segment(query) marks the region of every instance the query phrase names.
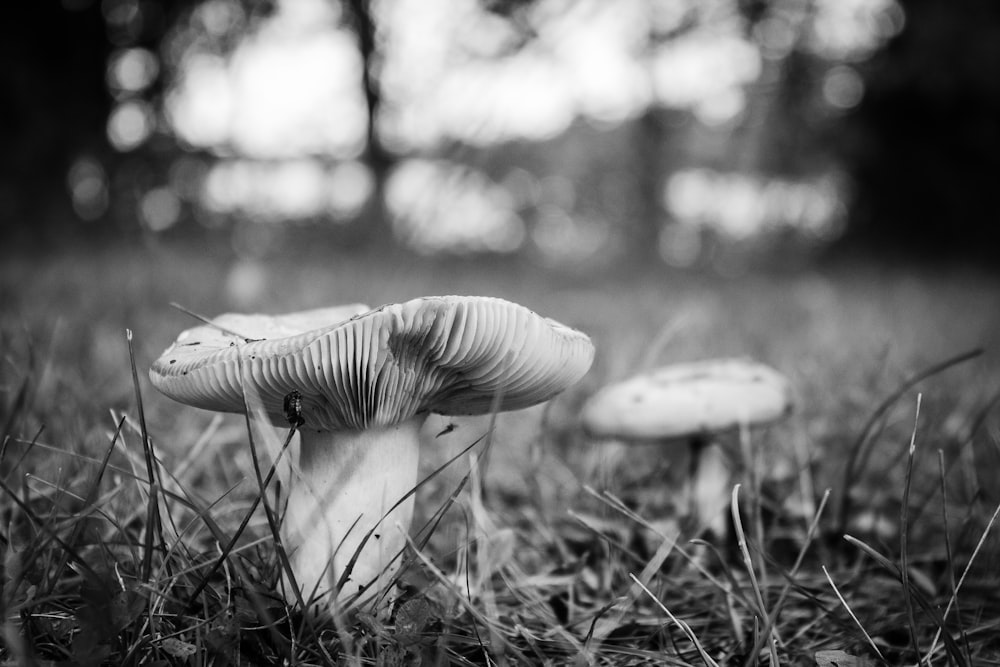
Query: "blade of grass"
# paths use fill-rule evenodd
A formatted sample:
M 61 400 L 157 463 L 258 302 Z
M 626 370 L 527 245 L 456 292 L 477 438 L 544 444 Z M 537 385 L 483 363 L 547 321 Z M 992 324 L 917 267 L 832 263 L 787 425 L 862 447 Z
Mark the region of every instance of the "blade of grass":
M 653 601 L 685 635 L 694 645 L 703 663 L 708 667 L 719 667 L 717 663 L 710 657 L 696 635 L 687 623 L 679 619 L 672 614 L 666 606 L 662 604 L 642 582 L 632 573 L 628 575 L 638 587 L 650 597 Z
M 917 396 L 913 427 L 909 444 L 900 513 L 900 573 L 911 643 L 915 654 L 919 660 L 920 651 L 913 605 L 913 599 L 909 576 L 908 551 L 909 524 L 908 517 L 909 500 L 916 446 L 915 442 L 919 421 L 922 394 L 918 393 Z
M 31 386 L 31 379 L 35 376 L 37 368 L 37 356 L 31 336 L 25 330 L 25 337 L 27 348 L 27 366 L 25 374 L 14 400 L 11 405 L 5 419 L 3 430 L 0 434 L 0 470 L 0 477 L 5 477 L 8 471 L 3 468 L 4 455 L 8 441 L 12 435 L 18 420 L 26 411 L 28 405 Z
M 244 391 L 245 419 L 252 465 L 259 490 L 257 500 L 262 506 L 275 543 L 275 550 L 286 576 L 301 607 L 305 612 L 306 608 L 285 550 L 281 537 L 277 518 L 266 497 L 266 484 L 262 472 L 252 427 L 250 414 L 251 414 L 247 399 L 247 384 L 242 379 L 242 363 L 241 366 L 241 382 Z M 290 427 L 285 447 L 293 436 L 297 426 L 293 423 Z M 277 465 L 272 465 L 270 471 L 277 470 Z
M 190 611 L 198 597 L 208 584 L 210 580 L 228 558 L 236 543 L 245 530 L 260 502 L 265 489 L 272 479 L 277 468 L 278 461 L 276 460 L 269 470 L 258 493 L 255 497 L 240 523 L 229 539 L 225 541 L 220 554 L 213 565 L 203 576 L 201 580 L 189 597 L 184 613 Z M 281 453 L 283 454 L 290 443 L 295 431 L 295 427 L 291 427 L 282 448 Z
M 746 609 L 752 611 L 754 606 L 746 597 L 728 568 L 724 568 L 723 572 L 728 581 L 728 586 L 711 573 L 699 559 L 691 555 L 688 551 L 678 544 L 673 547 L 675 551 L 702 576 L 726 596 L 733 597 Z M 599 493 L 588 485 L 584 485 L 582 490 L 601 501 L 662 539 L 666 538 L 665 534 L 627 506 L 625 502 L 609 491 Z M 568 514 L 592 531 L 606 539 L 599 529 L 589 525 L 583 517 L 570 510 Z M 619 543 L 609 542 L 638 562 L 643 562 L 640 557 Z M 724 560 L 712 544 L 699 540 L 692 540 L 689 542 L 714 550 L 720 563 Z
M 747 540 L 742 522 L 739 504 L 739 493 L 741 486 L 738 482 L 733 486 L 731 497 L 731 510 L 738 544 L 750 581 L 757 607 L 756 617 L 758 621 L 762 619 L 766 622 L 769 616 L 751 556 L 749 552 Z M 773 636 L 768 642 L 769 651 L 772 665 L 778 665 L 777 649 Z
M 840 592 L 829 573 L 825 565 L 821 568 L 829 583 L 833 589 L 837 597 L 849 615 L 863 634 L 871 647 L 883 662 L 887 661 L 872 638 L 852 610 L 843 596 Z
M 990 397 L 975 413 L 963 435 L 959 440 L 961 445 L 959 449 L 970 447 L 974 437 L 983 427 L 993 409 L 1000 405 L 1000 390 L 996 390 Z M 932 498 L 937 492 L 936 488 L 927 491 L 925 496 L 916 504 L 916 511 L 912 513 L 913 521 L 919 520 L 925 508 L 929 505 Z M 992 444 L 997 454 L 1000 454 L 1000 439 L 988 437 L 987 442 Z M 946 470 L 950 471 L 954 461 L 946 466 Z M 970 489 L 970 495 L 975 494 Z
M 946 619 L 951 610 L 952 606 L 957 605 L 957 599 L 958 593 L 962 586 L 989 533 L 1000 515 L 1000 505 L 999 503 L 987 524 L 968 562 L 942 615 L 942 620 Z M 925 655 L 928 659 L 936 651 L 937 643 L 940 639 L 942 632 L 942 625 L 938 630 L 932 642 L 931 647 Z
M 418 549 L 409 534 L 404 534 L 405 539 L 414 554 L 430 574 L 442 584 L 477 622 L 485 627 L 491 627 L 491 621 L 472 603 L 471 598 L 467 597 L 428 556 Z M 496 632 L 490 635 L 505 644 L 504 651 L 513 655 L 512 664 L 531 664 L 519 649 L 508 641 L 503 633 Z M 480 645 L 484 652 L 483 658 L 487 664 L 495 664 L 487 652 L 487 648 L 480 638 Z
M 147 498 L 146 531 L 143 556 L 140 573 L 140 580 L 144 583 L 148 583 L 152 572 L 152 563 L 154 548 L 154 536 L 158 537 L 161 545 L 165 550 L 165 542 L 163 537 L 158 504 L 159 496 L 151 443 L 148 434 L 133 347 L 133 334 L 131 329 L 126 329 L 126 335 L 134 392 L 140 424 L 142 444 L 145 458 L 149 487 L 149 493 Z
M 836 516 L 836 527 L 835 534 L 843 534 L 846 530 L 851 501 L 849 492 L 858 476 L 857 471 L 864 469 L 870 450 L 868 446 L 872 432 L 884 416 L 913 386 L 926 379 L 955 366 L 983 355 L 983 349 L 977 348 L 949 358 L 923 369 L 905 380 L 885 399 L 875 409 L 863 427 L 858 437 L 850 448 L 841 486 L 842 492 Z
M 0 436 L 0 472 L 5 476 L 7 471 L 3 470 L 3 465 L 7 448 L 8 441 L 12 438 L 12 434 L 18 417 L 24 413 L 27 404 L 28 386 L 30 379 L 30 371 L 22 381 L 9 410 Z M 31 364 L 29 360 L 29 369 Z
M 634 575 L 629 574 L 638 585 L 633 584 L 626 595 L 615 606 L 617 607 L 613 615 L 604 619 L 593 632 L 593 637 L 598 643 L 602 641 L 614 630 L 620 626 L 627 612 L 639 597 L 641 588 L 646 590 L 641 581 L 651 581 L 662 566 L 666 559 L 675 547 L 680 531 L 672 536 L 664 536 L 654 554 L 644 566 L 637 581 Z
M 83 502 L 80 511 L 81 515 L 93 504 L 96 498 L 105 472 L 125 422 L 125 418 L 123 416 L 119 421 L 110 443 L 101 462 L 99 469 L 83 498 Z M 73 529 L 68 540 L 69 544 L 76 544 L 87 522 L 81 519 L 75 522 Z M 53 572 L 52 578 L 58 581 L 68 561 L 69 554 L 64 552 Z
M 60 537 L 49 524 L 36 514 L 4 481 L 0 479 L 0 489 L 12 500 L 34 525 L 59 545 L 68 554 L 69 558 L 80 570 L 88 575 L 95 581 L 102 582 L 103 580 L 91 567 L 74 548 Z
M 169 302 L 170 306 L 208 326 L 212 327 L 227 334 L 244 339 L 246 343 L 262 340 L 248 337 L 240 333 L 222 326 L 207 317 L 197 313 L 175 302 Z
M 947 507 L 947 494 L 944 455 L 943 450 L 939 449 L 938 456 L 940 479 L 941 505 L 943 524 L 943 536 L 946 552 L 946 561 L 948 565 L 948 576 L 952 594 L 955 598 L 956 618 L 960 635 L 962 637 L 966 660 L 971 664 L 972 658 L 968 636 L 963 625 L 957 595 L 957 585 L 955 577 L 955 563 L 949 530 L 950 522 Z
M 898 581 L 902 580 L 899 566 L 881 554 L 871 546 L 852 536 L 846 534 L 843 539 L 860 548 L 894 576 Z M 911 587 L 910 591 L 913 598 L 920 606 L 923 611 L 934 621 L 940 631 L 944 626 L 943 616 L 938 613 L 935 605 L 931 604 L 918 589 Z M 945 643 L 951 659 L 960 667 L 964 667 L 966 664 L 959 648 L 950 634 L 945 634 Z
M 792 583 L 797 575 L 806 554 L 818 529 L 820 518 L 830 496 L 830 490 L 826 489 L 817 508 L 809 527 L 803 544 L 792 567 L 788 572 L 784 573 L 786 581 L 773 608 L 768 617 L 760 635 L 757 639 L 752 650 L 744 663 L 744 667 L 751 667 L 757 660 L 759 653 L 770 636 L 771 627 L 776 624 L 780 613 L 790 591 L 792 587 Z
M 38 440 L 44 430 L 45 427 L 43 423 L 39 428 L 31 440 L 26 443 L 27 445 L 15 464 L 11 467 L 11 471 L 20 469 L 21 465 L 32 449 L 39 445 Z M 4 443 L 13 441 L 14 442 L 21 442 L 17 440 L 9 440 Z

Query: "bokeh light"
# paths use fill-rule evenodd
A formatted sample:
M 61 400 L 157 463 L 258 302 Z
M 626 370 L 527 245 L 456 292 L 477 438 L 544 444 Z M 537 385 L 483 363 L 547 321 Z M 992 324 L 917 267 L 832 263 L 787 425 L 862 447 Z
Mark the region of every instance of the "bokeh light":
M 690 109 L 704 124 L 715 125 L 733 119 L 743 110 L 746 100 L 744 89 L 758 78 L 761 72 L 760 54 L 756 45 L 737 34 L 728 31 L 717 35 L 693 35 L 677 39 L 658 49 L 653 58 L 652 70 L 658 101 L 671 108 Z
M 107 77 L 109 87 L 117 94 L 135 94 L 147 88 L 155 80 L 159 73 L 159 62 L 156 56 L 148 49 L 140 48 L 120 49 L 110 56 Z
M 220 162 L 212 167 L 205 182 L 204 201 L 209 208 L 217 212 L 238 213 L 261 221 L 276 222 L 289 219 L 304 218 L 322 215 L 328 210 L 328 190 L 330 178 L 326 169 L 315 160 L 302 159 L 272 162 L 245 160 L 229 160 Z
M 839 65 L 831 68 L 824 76 L 822 82 L 822 92 L 824 100 L 831 106 L 837 109 L 844 110 L 852 108 L 859 104 L 864 94 L 864 83 L 858 71 L 849 65 Z
M 735 172 L 726 173 L 708 169 L 686 169 L 670 176 L 665 189 L 665 207 L 679 226 L 708 229 L 725 238 L 740 241 L 759 233 L 792 230 L 818 237 L 830 237 L 838 233 L 845 211 L 842 192 L 833 176 L 823 176 L 813 180 L 791 180 L 773 177 L 767 178 Z
M 118 104 L 114 107 L 109 117 L 107 127 L 107 136 L 112 146 L 118 150 L 124 152 L 131 151 L 143 144 L 153 132 L 155 123 L 154 112 L 151 105 L 145 101 L 134 99 L 129 99 Z
M 743 163 L 725 152 L 737 135 L 755 136 L 747 127 L 769 123 L 767 101 L 777 94 L 784 60 L 801 48 L 823 61 L 817 93 L 827 109 L 843 112 L 857 106 L 865 92 L 857 65 L 902 28 L 905 19 L 897 0 L 820 0 L 811 11 L 801 2 L 782 0 L 766 5 L 754 18 L 735 2 L 700 3 L 693 0 L 539 0 L 496 14 L 478 0 L 400 0 L 371 3 L 377 53 L 372 65 L 379 93 L 375 135 L 396 165 L 387 178 L 365 164 L 369 127 L 359 43 L 347 6 L 328 0 L 275 0 L 271 14 L 251 19 L 235 0 L 209 0 L 198 5 L 165 47 L 176 74 L 168 83 L 164 104 L 165 120 L 185 146 L 215 154 L 221 162 L 206 169 L 198 197 L 209 212 L 275 222 L 288 219 L 352 220 L 363 214 L 371 197 L 385 191 L 393 229 L 403 242 L 423 252 L 510 252 L 530 246 L 558 262 L 612 251 L 636 215 L 675 221 L 659 229 L 660 256 L 673 264 L 688 264 L 701 252 L 704 229 L 734 242 L 780 229 L 826 238 L 836 234 L 846 201 L 838 178 L 777 176 L 753 161 Z M 660 169 L 652 186 L 640 182 L 648 165 L 608 162 L 600 178 L 571 166 L 574 149 L 549 164 L 498 160 L 485 170 L 450 159 L 448 147 L 463 146 L 482 155 L 520 143 L 543 145 L 580 135 L 580 122 L 607 133 L 659 110 L 674 112 L 669 129 L 643 150 L 676 153 L 648 162 Z M 140 90 L 158 75 L 156 60 L 143 49 L 117 51 L 109 66 L 109 79 L 120 91 Z M 151 117 L 123 104 L 113 131 L 122 150 L 144 141 L 152 129 Z M 547 201 L 545 180 L 559 177 L 586 195 L 578 201 Z M 643 210 L 634 199 L 665 191 L 659 210 Z M 127 23 L 129 0 L 109 0 L 122 26 Z M 816 163 L 809 173 L 824 174 L 834 167 Z
M 172 189 L 164 187 L 158 187 L 145 192 L 140 199 L 139 206 L 140 217 L 145 227 L 154 232 L 163 231 L 173 226 L 179 220 L 181 212 L 181 201 Z
M 192 146 L 259 159 L 296 158 L 308 155 L 341 158 L 355 157 L 363 150 L 367 129 L 365 106 L 361 88 L 361 62 L 353 34 L 338 25 L 334 4 L 320 0 L 282 0 L 274 15 L 265 20 L 259 29 L 245 36 L 230 57 L 223 57 L 197 42 L 181 56 L 178 78 L 167 94 L 166 108 L 168 121 L 182 140 Z M 199 16 L 208 30 L 225 31 L 235 19 L 224 3 L 217 2 Z
M 93 221 L 104 215 L 109 205 L 109 198 L 108 177 L 102 165 L 94 158 L 90 156 L 81 156 L 74 161 L 67 174 L 67 186 L 74 211 L 79 218 L 84 221 Z
M 896 0 L 817 0 L 806 45 L 816 53 L 832 61 L 846 60 L 855 61 L 866 59 L 886 41 L 900 32 L 904 26 L 905 16 L 902 8 Z
M 401 163 L 392 174 L 387 185 L 386 202 L 392 215 L 394 228 L 398 236 L 419 252 L 431 253 L 445 250 L 455 252 L 512 252 L 520 247 L 525 237 L 524 223 L 514 210 L 511 198 L 504 188 L 493 182 L 482 173 L 454 163 L 416 159 L 410 159 Z

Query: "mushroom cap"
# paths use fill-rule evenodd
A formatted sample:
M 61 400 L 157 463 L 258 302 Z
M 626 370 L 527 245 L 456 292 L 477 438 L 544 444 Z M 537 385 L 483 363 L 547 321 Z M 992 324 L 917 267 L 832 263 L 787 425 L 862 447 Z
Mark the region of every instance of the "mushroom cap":
M 445 296 L 420 298 L 354 315 L 349 319 L 302 330 L 295 330 L 316 320 L 299 314 L 270 318 L 269 329 L 241 329 L 237 337 L 209 325 L 186 330 L 153 364 L 149 375 L 155 387 L 173 399 L 197 407 L 224 412 L 244 412 L 241 378 L 253 383 L 271 420 L 284 424 L 284 396 L 299 391 L 305 427 L 321 431 L 390 426 L 424 411 L 455 415 L 489 413 L 499 397 L 499 410 L 521 409 L 547 400 L 581 379 L 591 365 L 594 349 L 587 335 L 505 300 L 486 297 Z M 229 315 L 222 325 L 235 331 L 238 317 L 261 317 Z
M 583 407 L 582 417 L 585 429 L 592 436 L 650 440 L 692 437 L 746 425 L 757 425 L 775 421 L 787 415 L 791 408 L 791 391 L 787 379 L 772 367 L 746 359 L 732 358 L 693 362 L 667 366 L 605 387 L 592 396 Z

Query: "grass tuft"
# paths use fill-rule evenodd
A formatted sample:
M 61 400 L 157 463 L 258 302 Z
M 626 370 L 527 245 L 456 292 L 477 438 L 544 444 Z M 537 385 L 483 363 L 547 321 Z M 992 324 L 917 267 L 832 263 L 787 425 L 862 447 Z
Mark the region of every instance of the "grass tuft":
M 592 285 L 532 305 L 592 331 L 605 355 L 582 385 L 537 413 L 495 414 L 483 422 L 429 434 L 431 444 L 457 437 L 462 445 L 443 454 L 428 446 L 424 479 L 413 490 L 419 507 L 387 614 L 346 613 L 333 618 L 308 612 L 309 600 L 284 595 L 289 568 L 279 529 L 286 490 L 281 480 L 295 428 L 273 432 L 247 393 L 248 418 L 209 416 L 168 403 L 147 390 L 142 361 L 169 337 L 149 334 L 165 315 L 140 305 L 139 292 L 160 294 L 159 282 L 138 289 L 121 320 L 98 323 L 114 339 L 57 337 L 34 303 L 47 303 L 44 294 L 28 292 L 14 306 L 25 324 L 0 323 L 0 614 L 0 666 L 27 665 L 468 665 L 971 665 L 1000 663 L 999 497 L 993 483 L 1000 469 L 999 391 L 990 350 L 952 354 L 993 339 L 987 308 L 966 289 L 901 279 L 888 303 L 906 299 L 916 314 L 929 290 L 942 320 L 970 327 L 968 337 L 938 341 L 943 335 L 914 314 L 902 327 L 916 338 L 906 344 L 895 320 L 911 311 L 891 308 L 871 295 L 872 284 L 845 277 L 817 291 L 815 277 L 748 285 L 712 284 L 712 300 L 702 288 Z M 620 370 L 614 359 L 657 362 L 749 351 L 795 375 L 801 410 L 785 425 L 721 438 L 735 460 L 726 536 L 702 534 L 687 526 L 674 493 L 686 465 L 665 450 L 639 445 L 604 450 L 581 433 L 574 413 L 584 397 Z M 104 312 L 101 304 L 64 298 L 61 330 L 80 329 L 84 313 Z M 196 298 L 214 268 L 201 267 L 188 295 L 172 296 L 209 313 L 223 310 Z M 624 316 L 639 314 L 635 328 L 630 349 L 615 349 Z M 64 293 L 54 270 L 31 284 L 53 295 Z M 503 295 L 531 304 L 532 296 L 508 284 Z M 822 295 L 834 289 L 822 309 L 796 295 Z M 326 285 L 341 285 L 352 277 L 348 271 L 327 276 Z M 293 285 L 306 285 L 292 264 L 284 269 Z M 121 349 L 120 324 L 129 324 L 127 356 Z M 421 292 L 440 292 L 431 276 L 422 278 Z M 395 292 L 409 285 L 402 279 L 381 289 Z M 954 303 L 977 305 L 954 314 Z

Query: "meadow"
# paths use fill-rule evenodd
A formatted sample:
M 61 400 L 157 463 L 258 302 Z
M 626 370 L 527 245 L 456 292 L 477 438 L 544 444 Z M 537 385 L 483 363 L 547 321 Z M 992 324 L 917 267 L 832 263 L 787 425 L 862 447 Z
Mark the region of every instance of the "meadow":
M 262 260 L 238 260 L 223 243 L 75 246 L 50 252 L 0 250 L 0 563 L 0 665 L 136 665 L 321 664 L 392 665 L 747 665 L 1000 664 L 1000 486 L 1000 277 L 972 268 L 850 261 L 724 277 L 652 267 L 546 268 L 485 260 L 327 254 L 317 247 L 285 245 Z M 263 510 L 239 525 L 260 492 L 252 451 L 285 435 L 236 415 L 219 416 L 177 404 L 154 391 L 146 376 L 150 363 L 194 320 L 171 303 L 210 317 L 226 311 L 281 312 L 342 303 L 384 304 L 429 294 L 478 294 L 504 297 L 590 334 L 598 352 L 587 378 L 540 409 L 463 422 L 439 444 L 434 424 L 428 428 L 412 547 L 391 615 L 351 614 L 331 620 L 287 606 L 275 591 L 280 563 Z M 686 472 L 683 454 L 653 445 L 601 442 L 586 437 L 576 420 L 581 402 L 603 384 L 662 364 L 722 356 L 751 356 L 789 376 L 797 404 L 791 417 L 769 428 L 725 435 L 734 462 L 731 535 L 702 541 L 696 528 L 678 521 L 674 492 Z

